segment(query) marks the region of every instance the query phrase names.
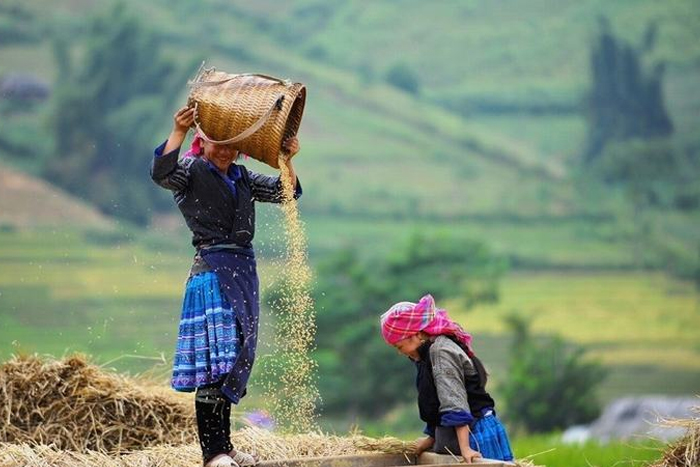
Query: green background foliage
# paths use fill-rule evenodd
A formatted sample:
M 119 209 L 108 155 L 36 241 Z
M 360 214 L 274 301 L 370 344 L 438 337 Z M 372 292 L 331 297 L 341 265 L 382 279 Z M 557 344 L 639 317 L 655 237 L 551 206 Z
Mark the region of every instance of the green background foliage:
M 561 430 L 573 425 L 581 425 L 592 422 L 599 414 L 600 408 L 596 399 L 596 390 L 605 375 L 603 368 L 595 362 L 585 361 L 583 348 L 567 346 L 563 339 L 551 336 L 546 340 L 538 342 L 531 336 L 528 322 L 514 315 L 508 320 L 513 336 L 508 376 L 503 385 L 503 395 L 509 411 L 507 416 L 515 426 L 519 426 L 530 432 L 550 432 L 557 429 Z

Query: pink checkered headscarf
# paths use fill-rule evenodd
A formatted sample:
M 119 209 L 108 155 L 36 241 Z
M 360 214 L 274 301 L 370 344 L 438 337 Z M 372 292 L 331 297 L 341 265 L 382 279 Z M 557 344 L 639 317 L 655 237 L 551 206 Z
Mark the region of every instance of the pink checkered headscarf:
M 380 320 L 382 336 L 389 345 L 394 345 L 401 340 L 414 335 L 421 331 L 431 335 L 453 335 L 471 351 L 472 336 L 448 316 L 446 310 L 436 308 L 433 297 L 429 294 L 422 297 L 418 303 L 402 302 L 397 303 L 382 315 Z
M 195 131 L 193 139 L 191 145 L 190 149 L 185 153 L 183 157 L 200 157 L 203 153 L 203 149 L 202 144 L 204 140 L 198 131 Z M 238 154 L 248 160 L 248 155 L 241 152 Z
M 185 153 L 184 157 L 200 157 L 202 154 L 202 139 L 199 132 L 195 131 L 193 140 L 192 141 L 190 149 Z

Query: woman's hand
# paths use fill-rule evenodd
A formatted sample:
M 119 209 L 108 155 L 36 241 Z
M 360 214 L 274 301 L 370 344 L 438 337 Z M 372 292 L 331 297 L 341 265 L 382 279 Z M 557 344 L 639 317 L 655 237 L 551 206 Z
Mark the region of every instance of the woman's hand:
M 181 146 L 189 129 L 194 122 L 194 108 L 189 108 L 186 106 L 182 107 L 175 113 L 173 118 L 174 122 L 173 128 L 169 136 L 162 154 L 167 154 Z
M 429 436 L 427 437 L 418 439 L 416 442 L 416 447 L 414 452 L 417 456 L 428 450 L 432 448 L 434 444 L 435 439 Z
M 283 151 L 286 153 L 287 159 L 291 159 L 299 151 L 300 147 L 298 139 L 295 135 L 291 137 L 287 138 L 283 141 L 282 146 Z
M 194 123 L 194 107 L 190 108 L 186 106 L 179 109 L 175 114 L 173 118 L 174 122 L 173 133 L 177 133 L 186 134 L 190 128 Z
M 469 447 L 466 451 L 462 450 L 462 455 L 465 460 L 466 463 L 472 463 L 482 458 L 482 455 L 477 451 L 470 448 Z

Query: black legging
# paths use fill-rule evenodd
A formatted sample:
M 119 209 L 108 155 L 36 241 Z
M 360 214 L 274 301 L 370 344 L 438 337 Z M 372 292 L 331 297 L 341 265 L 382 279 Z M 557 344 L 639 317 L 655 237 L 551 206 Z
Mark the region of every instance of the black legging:
M 230 452 L 233 448 L 230 439 L 230 425 L 231 403 L 220 391 L 221 386 L 225 378 L 222 378 L 219 382 L 204 386 L 198 388 L 195 397 L 195 406 L 197 421 L 199 440 L 205 463 L 217 455 Z

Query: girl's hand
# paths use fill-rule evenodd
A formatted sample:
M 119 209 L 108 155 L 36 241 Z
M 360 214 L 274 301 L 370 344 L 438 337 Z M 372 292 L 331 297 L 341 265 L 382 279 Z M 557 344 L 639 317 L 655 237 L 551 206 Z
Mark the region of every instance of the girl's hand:
M 298 152 L 300 148 L 299 142 L 297 137 L 293 136 L 285 139 L 282 144 L 282 148 L 287 155 L 287 159 L 290 159 Z
M 419 455 L 433 447 L 435 439 L 429 436 L 427 437 L 418 439 L 416 442 L 415 455 Z
M 476 461 L 477 460 L 482 458 L 482 456 L 479 452 L 470 448 L 465 451 L 467 452 L 462 452 L 462 455 L 465 460 L 466 463 L 472 463 Z
M 182 134 L 186 134 L 189 129 L 194 123 L 194 107 L 190 108 L 186 106 L 179 109 L 175 114 L 173 118 L 174 122 L 173 133 Z

